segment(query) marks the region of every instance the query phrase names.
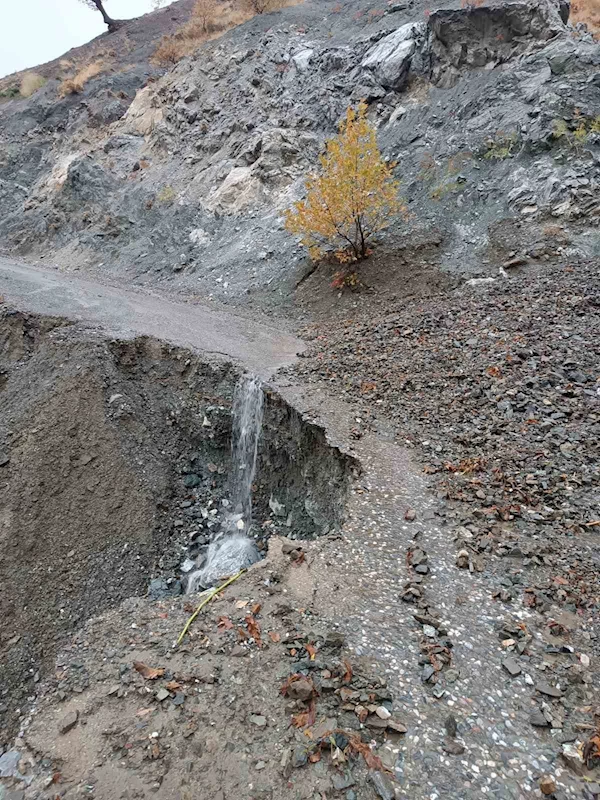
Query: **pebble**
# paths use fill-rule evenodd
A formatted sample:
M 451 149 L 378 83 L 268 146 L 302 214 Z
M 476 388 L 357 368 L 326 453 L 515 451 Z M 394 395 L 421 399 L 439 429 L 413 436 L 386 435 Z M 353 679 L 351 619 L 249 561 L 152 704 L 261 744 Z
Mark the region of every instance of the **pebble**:
M 549 776 L 545 776 L 540 779 L 539 784 L 540 789 L 542 794 L 546 796 L 554 794 L 557 788 L 556 784 L 553 778 Z
M 513 677 L 519 675 L 521 672 L 521 668 L 517 661 L 513 658 L 509 658 L 502 659 L 502 665 L 507 672 Z
M 383 772 L 377 771 L 372 771 L 369 775 L 369 779 L 373 786 L 377 795 L 384 800 L 394 800 L 395 796 L 394 788 L 389 778 Z
M 70 712 L 69 712 L 59 721 L 58 726 L 58 730 L 60 734 L 65 734 L 75 727 L 78 721 L 79 717 L 79 712 L 75 710 Z
M 267 723 L 266 717 L 261 715 L 257 715 L 251 714 L 248 720 L 253 724 L 258 727 L 266 727 Z

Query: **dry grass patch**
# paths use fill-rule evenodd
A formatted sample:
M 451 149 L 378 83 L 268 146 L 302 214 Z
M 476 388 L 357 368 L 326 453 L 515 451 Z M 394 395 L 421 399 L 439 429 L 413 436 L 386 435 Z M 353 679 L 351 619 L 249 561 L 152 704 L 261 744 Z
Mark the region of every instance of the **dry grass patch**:
M 58 92 L 61 97 L 65 97 L 70 94 L 77 94 L 82 92 L 85 85 L 89 80 L 106 70 L 106 66 L 105 62 L 101 60 L 97 60 L 86 64 L 79 69 L 72 77 L 65 78 L 60 84 Z
M 42 76 L 33 72 L 28 72 L 23 75 L 20 83 L 19 90 L 20 95 L 26 98 L 31 96 L 37 91 L 46 83 L 46 79 Z
M 155 63 L 164 64 L 174 64 L 184 57 L 194 52 L 202 43 L 215 38 L 250 19 L 257 14 L 265 13 L 296 4 L 302 0 L 197 0 L 189 21 L 173 34 L 162 38 L 152 58 Z
M 570 22 L 574 24 L 581 22 L 585 23 L 594 35 L 596 39 L 600 38 L 600 0 L 576 0 L 571 3 Z

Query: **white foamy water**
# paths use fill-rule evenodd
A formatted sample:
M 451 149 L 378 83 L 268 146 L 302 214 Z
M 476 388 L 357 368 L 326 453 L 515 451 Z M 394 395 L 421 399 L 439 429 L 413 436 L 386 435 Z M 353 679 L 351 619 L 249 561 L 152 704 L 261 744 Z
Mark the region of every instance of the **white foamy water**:
M 263 416 L 263 394 L 261 381 L 252 375 L 240 379 L 235 387 L 232 412 L 232 464 L 230 480 L 232 513 L 227 516 L 222 527 L 208 547 L 203 564 L 188 576 L 187 593 L 218 584 L 221 579 L 249 566 L 259 560 L 259 554 L 253 541 L 247 534 L 250 530 L 252 510 L 252 485 L 255 477 L 258 446 L 261 433 Z

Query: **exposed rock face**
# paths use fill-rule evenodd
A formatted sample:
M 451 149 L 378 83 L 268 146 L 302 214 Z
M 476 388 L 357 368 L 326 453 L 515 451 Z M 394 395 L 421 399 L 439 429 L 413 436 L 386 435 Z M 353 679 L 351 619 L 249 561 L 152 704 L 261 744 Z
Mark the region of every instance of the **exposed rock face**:
M 382 87 L 398 91 L 404 88 L 408 79 L 409 70 L 411 63 L 411 59 L 417 48 L 425 40 L 426 26 L 422 23 L 408 23 L 385 37 L 371 50 L 367 54 L 362 62 L 362 66 L 372 71 Z
M 113 270 L 146 280 L 172 280 L 223 298 L 275 302 L 304 271 L 305 253 L 283 229 L 280 212 L 303 193 L 303 176 L 313 167 L 326 136 L 331 136 L 349 104 L 365 99 L 384 154 L 395 162 L 411 218 L 392 227 L 381 239 L 393 246 L 417 227 L 438 238 L 440 264 L 451 272 L 493 276 L 506 258 L 524 255 L 531 242 L 537 242 L 547 216 L 568 226 L 577 222 L 568 242 L 572 252 L 593 253 L 598 230 L 588 221 L 598 205 L 599 138 L 592 123 L 600 113 L 600 47 L 582 30 L 576 36 L 564 21 L 567 7 L 545 0 L 426 12 L 424 4 L 391 6 L 385 13 L 357 1 L 339 13 L 323 0 L 309 0 L 305 4 L 258 18 L 207 44 L 160 79 L 140 89 L 127 72 L 92 80 L 80 98 L 57 99 L 52 82 L 27 101 L 12 101 L 0 107 L 4 159 L 0 167 L 0 233 L 4 247 L 24 254 L 51 251 L 62 263 Z M 119 87 L 127 87 L 120 119 L 108 124 L 98 122 Z M 509 219 L 515 220 L 510 248 L 493 233 Z M 576 142 L 573 132 L 584 122 L 584 142 Z

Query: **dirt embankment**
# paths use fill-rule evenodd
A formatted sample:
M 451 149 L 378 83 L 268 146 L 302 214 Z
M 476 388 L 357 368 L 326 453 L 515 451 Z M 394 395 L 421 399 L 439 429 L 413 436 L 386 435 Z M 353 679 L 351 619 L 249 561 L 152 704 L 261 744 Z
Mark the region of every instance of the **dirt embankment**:
M 3 659 L 1 703 L 4 736 L 16 729 L 23 703 L 53 660 L 63 638 L 92 616 L 134 595 L 145 595 L 153 578 L 154 594 L 179 592 L 179 566 L 193 538 L 194 553 L 199 553 L 211 534 L 203 515 L 226 499 L 230 465 L 231 398 L 238 373 L 229 363 L 208 363 L 188 351 L 149 339 L 111 340 L 60 319 L 45 318 L 4 310 L 0 322 L 1 384 L 0 463 L 0 581 L 3 587 L 0 643 Z M 255 496 L 258 547 L 264 551 L 271 532 L 281 529 L 298 538 L 313 537 L 339 524 L 351 461 L 326 443 L 322 430 L 306 422 L 273 392 L 268 395 Z

